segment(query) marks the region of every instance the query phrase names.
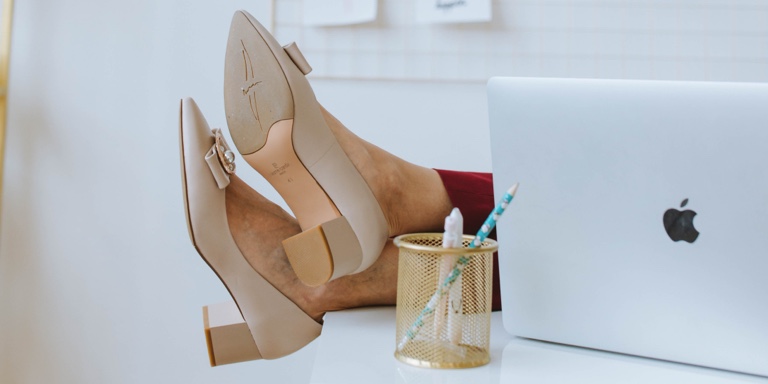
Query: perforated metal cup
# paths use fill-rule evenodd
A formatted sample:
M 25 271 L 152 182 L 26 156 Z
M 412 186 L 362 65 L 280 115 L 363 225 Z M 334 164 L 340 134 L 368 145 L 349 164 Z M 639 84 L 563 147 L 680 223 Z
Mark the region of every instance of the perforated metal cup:
M 499 247 L 494 240 L 485 240 L 480 247 L 472 249 L 467 248 L 474 236 L 463 235 L 463 248 L 451 249 L 442 247 L 442 233 L 420 233 L 399 236 L 393 241 L 399 249 L 399 262 L 396 319 L 396 346 L 395 357 L 402 362 L 415 366 L 435 368 L 464 368 L 480 366 L 489 363 L 490 323 L 492 292 L 492 273 L 493 253 Z M 442 296 L 433 307 L 434 311 L 424 316 L 424 310 L 431 298 L 446 281 L 462 256 L 469 259 L 463 270 L 446 295 Z

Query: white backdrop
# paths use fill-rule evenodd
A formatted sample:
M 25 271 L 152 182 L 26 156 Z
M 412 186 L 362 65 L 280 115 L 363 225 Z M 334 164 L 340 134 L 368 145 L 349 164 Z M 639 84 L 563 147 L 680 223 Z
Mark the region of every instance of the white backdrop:
M 196 253 L 187 237 L 182 204 L 178 152 L 178 106 L 181 96 L 194 96 L 213 126 L 225 126 L 222 92 L 224 49 L 232 12 L 242 7 L 263 20 L 269 14 L 266 1 L 153 1 L 25 0 L 16 4 L 9 98 L 9 112 L 4 193 L 0 241 L 0 383 L 185 383 L 256 382 L 307 383 L 310 375 L 313 345 L 285 359 L 208 368 L 200 306 L 229 299 L 225 290 Z M 490 171 L 485 93 L 484 84 L 348 82 L 314 81 L 317 97 L 358 135 L 413 162 L 436 168 Z M 269 198 L 279 199 L 276 193 L 243 165 L 238 172 Z
M 213 126 L 225 126 L 222 92 L 224 49 L 232 12 L 242 7 L 264 21 L 270 16 L 267 0 L 184 1 L 26 0 L 16 4 L 9 96 L 9 108 L 2 220 L 0 227 L 0 383 L 265 382 L 308 383 L 314 345 L 284 359 L 208 368 L 200 306 L 229 299 L 226 291 L 195 252 L 188 239 L 182 204 L 178 152 L 178 99 L 193 96 Z M 641 47 L 662 59 L 679 54 L 715 54 L 715 60 L 703 67 L 698 59 L 664 65 L 648 62 L 643 73 L 627 74 L 611 55 L 598 55 L 588 68 L 562 58 L 574 49 L 569 39 L 580 37 L 562 32 L 576 21 L 570 1 L 550 1 L 548 6 L 527 0 L 519 2 L 532 9 L 516 14 L 515 22 L 529 33 L 513 35 L 526 55 L 547 54 L 515 68 L 517 75 L 767 81 L 768 77 L 768 11 L 763 0 L 710 0 L 704 13 L 697 11 L 700 0 L 678 0 L 673 19 L 637 15 L 637 20 L 655 20 L 639 33 L 639 42 L 613 32 L 594 31 L 602 45 L 587 45 L 580 48 L 643 55 L 631 47 Z M 360 136 L 408 160 L 426 166 L 462 170 L 490 171 L 485 85 L 478 83 L 312 80 L 319 100 Z M 277 193 L 244 165 L 238 173 L 266 196 L 277 201 Z M 616 18 L 600 13 L 585 21 L 610 24 Z M 658 1 L 638 0 L 631 3 L 665 6 Z M 718 31 L 690 24 L 695 19 Z M 547 37 L 568 37 L 554 45 Z M 684 33 L 668 26 L 680 25 Z

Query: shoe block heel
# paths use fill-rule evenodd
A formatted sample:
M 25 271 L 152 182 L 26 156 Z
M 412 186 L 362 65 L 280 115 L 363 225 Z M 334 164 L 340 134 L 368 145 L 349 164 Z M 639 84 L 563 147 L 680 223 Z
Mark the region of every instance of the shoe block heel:
M 360 255 L 362 251 L 360 244 L 351 226 L 345 217 L 340 217 L 309 229 L 283 241 L 283 247 L 291 265 L 298 278 L 305 284 L 313 287 L 321 285 L 333 279 L 353 273 L 359 265 Z
M 250 332 L 248 325 L 242 316 L 235 302 L 226 302 L 202 307 L 206 340 L 211 367 L 229 364 L 257 360 L 262 358 Z

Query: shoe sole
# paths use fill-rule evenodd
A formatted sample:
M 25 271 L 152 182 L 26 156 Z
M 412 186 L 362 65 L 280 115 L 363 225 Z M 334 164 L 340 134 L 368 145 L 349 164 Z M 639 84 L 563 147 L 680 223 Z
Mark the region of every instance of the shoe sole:
M 364 270 L 377 259 L 387 238 L 387 226 L 381 209 L 367 184 L 341 148 L 327 125 L 304 73 L 262 25 L 246 12 L 238 10 L 233 17 L 226 53 L 224 92 L 227 122 L 235 145 L 246 161 L 275 187 L 295 215 L 304 232 L 283 242 L 290 262 L 299 279 L 307 285 L 316 286 L 336 278 Z

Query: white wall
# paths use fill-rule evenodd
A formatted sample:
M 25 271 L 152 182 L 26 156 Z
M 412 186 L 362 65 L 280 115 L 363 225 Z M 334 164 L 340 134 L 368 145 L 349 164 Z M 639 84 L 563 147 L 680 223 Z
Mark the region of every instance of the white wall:
M 235 9 L 246 8 L 258 16 L 269 8 L 262 2 L 230 1 L 225 2 L 33 0 L 16 3 L 0 250 L 0 383 L 112 383 L 309 382 L 313 346 L 283 360 L 209 368 L 207 361 L 200 306 L 229 299 L 225 290 L 196 253 L 188 239 L 182 206 L 178 151 L 178 103 L 181 96 L 194 96 L 213 126 L 225 126 L 222 95 L 223 54 L 231 16 Z M 378 83 L 316 81 L 318 98 L 361 136 L 412 161 L 429 166 L 460 169 L 490 170 L 484 85 Z M 279 199 L 275 192 L 244 166 L 239 171 L 268 197 Z M 443 150 L 449 146 L 466 148 L 452 156 Z
M 333 77 L 454 80 L 465 79 L 484 80 L 491 76 L 586 77 L 681 80 L 768 81 L 768 3 L 760 0 L 492 0 L 493 18 L 487 23 L 433 26 L 416 23 L 414 0 L 380 0 L 377 22 L 342 28 L 323 28 L 301 25 L 303 0 L 279 0 L 275 9 L 275 32 L 280 39 L 296 39 L 306 55 L 313 57 L 314 71 Z

